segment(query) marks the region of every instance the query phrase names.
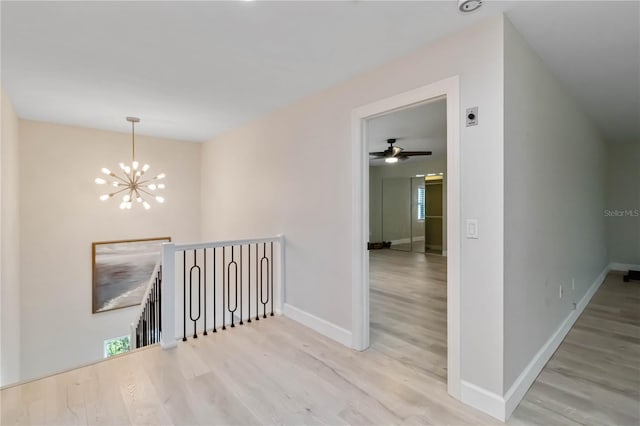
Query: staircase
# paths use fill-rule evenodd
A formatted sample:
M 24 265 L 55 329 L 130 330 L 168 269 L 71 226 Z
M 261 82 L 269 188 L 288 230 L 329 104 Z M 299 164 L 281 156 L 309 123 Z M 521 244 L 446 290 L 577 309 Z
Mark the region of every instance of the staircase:
M 136 319 L 131 325 L 131 344 L 133 349 L 160 343 L 164 349 L 175 347 L 178 340 L 184 341 L 250 324 L 254 321 L 264 320 L 282 311 L 284 297 L 284 236 L 280 235 L 274 237 L 189 244 L 164 243 L 161 262 L 154 271 Z

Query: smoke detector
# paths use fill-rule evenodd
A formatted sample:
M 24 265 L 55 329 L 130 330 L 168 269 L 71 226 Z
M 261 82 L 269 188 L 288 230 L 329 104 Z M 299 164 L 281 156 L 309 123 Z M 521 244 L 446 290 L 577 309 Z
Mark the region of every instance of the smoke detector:
M 483 0 L 458 0 L 458 7 L 461 12 L 465 13 L 472 12 L 480 8 L 480 7 L 483 3 Z

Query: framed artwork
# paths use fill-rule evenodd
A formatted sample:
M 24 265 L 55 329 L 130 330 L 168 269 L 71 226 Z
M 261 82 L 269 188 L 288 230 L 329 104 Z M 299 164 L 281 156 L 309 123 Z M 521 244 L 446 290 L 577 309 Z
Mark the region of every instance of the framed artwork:
M 160 264 L 162 248 L 162 243 L 171 241 L 171 237 L 162 237 L 134 240 L 129 240 L 98 242 L 92 243 L 92 262 L 93 289 L 92 293 L 93 305 L 92 313 L 98 313 L 138 305 L 142 302 L 147 286 L 156 266 Z

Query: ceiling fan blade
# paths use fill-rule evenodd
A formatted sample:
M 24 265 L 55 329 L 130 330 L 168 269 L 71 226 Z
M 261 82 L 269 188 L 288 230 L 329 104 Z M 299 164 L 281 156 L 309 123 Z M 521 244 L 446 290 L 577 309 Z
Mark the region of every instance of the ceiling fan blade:
M 373 152 L 369 153 L 369 155 L 383 157 L 386 155 L 386 152 L 382 151 L 383 152 Z
M 432 155 L 432 152 L 430 151 L 402 151 L 402 155 L 405 156 L 415 156 Z

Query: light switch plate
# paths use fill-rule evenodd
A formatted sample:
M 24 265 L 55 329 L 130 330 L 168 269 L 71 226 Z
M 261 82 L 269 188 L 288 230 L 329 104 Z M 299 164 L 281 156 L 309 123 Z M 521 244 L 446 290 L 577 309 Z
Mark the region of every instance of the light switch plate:
M 475 107 L 467 108 L 465 117 L 466 119 L 466 127 L 474 126 L 478 125 L 478 108 L 477 106 Z
M 466 237 L 469 239 L 477 239 L 479 238 L 478 227 L 478 220 L 476 219 L 467 219 L 466 222 Z

